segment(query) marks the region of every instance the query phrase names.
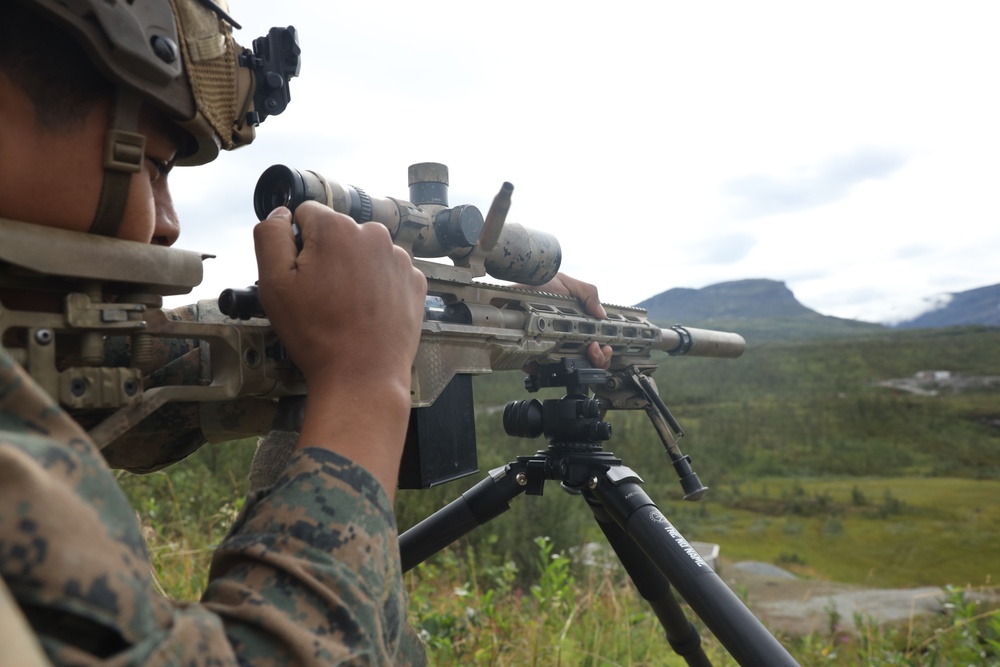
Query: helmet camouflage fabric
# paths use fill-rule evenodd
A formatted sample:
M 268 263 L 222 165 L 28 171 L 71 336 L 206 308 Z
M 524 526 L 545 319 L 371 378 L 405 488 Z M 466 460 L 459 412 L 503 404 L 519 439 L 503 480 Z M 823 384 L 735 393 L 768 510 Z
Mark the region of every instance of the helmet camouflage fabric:
M 252 52 L 239 46 L 232 37 L 232 29 L 241 27 L 230 17 L 225 0 L 22 0 L 18 1 L 41 13 L 78 40 L 100 72 L 114 84 L 116 90 L 105 148 L 104 162 L 105 178 L 98 211 L 90 232 L 114 236 L 121 221 L 131 175 L 141 170 L 146 139 L 138 131 L 139 110 L 144 102 L 152 105 L 183 130 L 190 140 L 179 150 L 176 165 L 200 165 L 215 160 L 220 150 L 231 150 L 253 142 L 256 124 L 269 113 L 255 109 L 255 93 L 260 103 L 261 60 Z M 287 104 L 287 79 L 298 74 L 298 48 L 294 28 L 287 28 L 281 55 L 287 60 L 279 71 L 284 76 L 278 83 Z M 267 111 L 278 114 L 285 106 L 276 111 L 273 102 Z M 272 83 L 277 80 L 271 75 L 264 80 Z

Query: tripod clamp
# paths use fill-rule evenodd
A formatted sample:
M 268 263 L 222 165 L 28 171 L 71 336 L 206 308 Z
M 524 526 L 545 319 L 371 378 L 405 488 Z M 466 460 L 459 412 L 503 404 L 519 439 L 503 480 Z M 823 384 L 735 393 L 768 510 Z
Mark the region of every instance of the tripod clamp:
M 612 429 L 610 424 L 601 420 L 608 406 L 643 407 L 651 421 L 680 480 L 685 500 L 697 501 L 708 491 L 691 467 L 691 458 L 681 452 L 677 442 L 685 433 L 659 395 L 654 381 L 648 374 L 654 367 L 631 366 L 615 373 L 595 368 L 585 359 L 564 358 L 558 362 L 538 365 L 525 379 L 525 388 L 533 394 L 542 388 L 565 387 L 568 394 L 562 399 L 516 401 L 506 404 L 503 417 L 504 430 L 514 437 L 534 438 L 543 434 L 550 442 L 549 453 L 560 453 L 574 451 L 601 451 L 600 443 L 611 439 Z M 587 398 L 591 387 L 595 389 L 598 398 Z M 564 482 L 564 487 L 572 488 L 569 483 Z

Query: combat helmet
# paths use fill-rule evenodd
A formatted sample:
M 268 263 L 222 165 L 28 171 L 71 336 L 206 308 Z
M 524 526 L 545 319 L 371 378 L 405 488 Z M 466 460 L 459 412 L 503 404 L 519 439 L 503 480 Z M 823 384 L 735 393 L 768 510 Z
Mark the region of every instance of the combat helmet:
M 89 231 L 114 236 L 122 220 L 131 175 L 141 170 L 146 137 L 138 133 L 139 110 L 144 102 L 153 105 L 180 127 L 191 140 L 178 154 L 177 165 L 198 165 L 214 160 L 220 150 L 231 150 L 252 142 L 256 126 L 268 116 L 281 113 L 289 101 L 288 80 L 299 73 L 300 53 L 294 28 L 272 28 L 267 36 L 253 40 L 253 50 L 240 47 L 232 37 L 232 28 L 241 28 L 230 15 L 225 0 L 17 0 L 46 17 L 77 39 L 98 69 L 114 84 L 116 90 L 104 151 L 104 182 L 97 213 Z

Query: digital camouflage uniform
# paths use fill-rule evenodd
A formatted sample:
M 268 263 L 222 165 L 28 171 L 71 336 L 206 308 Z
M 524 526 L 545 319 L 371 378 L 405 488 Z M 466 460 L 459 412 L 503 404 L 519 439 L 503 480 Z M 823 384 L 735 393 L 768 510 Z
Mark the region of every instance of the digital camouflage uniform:
M 416 664 L 424 662 L 423 649 L 407 624 L 395 523 L 390 503 L 379 483 L 366 470 L 327 450 L 312 448 L 295 453 L 274 486 L 251 494 L 230 533 L 214 554 L 209 584 L 200 604 L 175 602 L 155 592 L 149 559 L 136 517 L 102 457 L 83 430 L 0 348 L 0 573 L 55 664 L 175 665 Z

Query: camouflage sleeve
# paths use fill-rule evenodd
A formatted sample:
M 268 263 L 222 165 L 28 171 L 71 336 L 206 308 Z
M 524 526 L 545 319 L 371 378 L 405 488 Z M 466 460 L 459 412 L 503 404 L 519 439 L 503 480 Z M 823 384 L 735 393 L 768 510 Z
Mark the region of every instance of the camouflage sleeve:
M 253 496 L 216 557 L 204 604 L 176 603 L 157 593 L 152 577 L 149 558 L 136 517 L 98 451 L 82 431 L 0 348 L 0 573 L 54 664 L 178 665 L 395 664 L 405 624 L 405 597 L 402 588 L 394 521 L 388 501 L 377 482 L 364 470 L 337 456 L 313 449 L 297 454 L 276 486 Z M 424 658 L 418 650 L 413 659 L 418 663 Z
M 368 472 L 337 454 L 316 447 L 293 453 L 284 472 L 272 487 L 252 494 L 227 539 L 216 551 L 210 575 L 211 582 L 201 602 L 224 618 L 228 635 L 237 653 L 255 656 L 255 665 L 310 664 L 423 664 L 422 648 L 410 646 L 406 617 L 406 600 L 403 588 L 395 521 L 390 502 L 380 484 Z M 418 654 L 401 655 L 401 644 Z

